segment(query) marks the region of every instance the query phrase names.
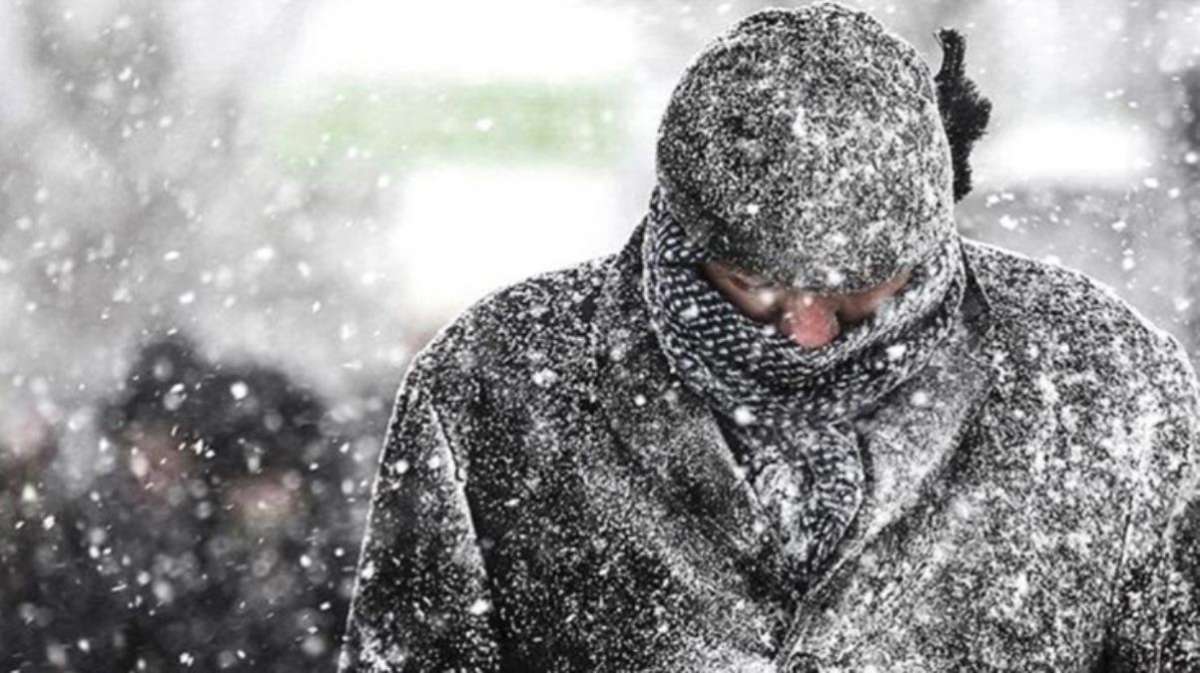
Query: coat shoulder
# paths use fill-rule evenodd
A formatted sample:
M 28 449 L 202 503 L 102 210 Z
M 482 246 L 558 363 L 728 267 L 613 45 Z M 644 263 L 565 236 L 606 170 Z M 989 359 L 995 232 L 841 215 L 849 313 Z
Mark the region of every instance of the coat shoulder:
M 1183 419 L 1192 414 L 1197 402 L 1196 377 L 1185 350 L 1173 336 L 1158 328 L 1105 285 L 1080 272 L 1042 262 L 1014 252 L 972 241 L 967 246 L 968 261 L 991 309 L 992 336 L 990 356 L 1009 404 L 1068 418 L 1094 417 L 1097 423 L 1125 425 L 1154 425 L 1165 418 Z
M 1173 336 L 1159 328 L 1106 285 L 1082 272 L 1034 259 L 1022 254 L 980 242 L 967 240 L 964 245 L 969 262 L 978 282 L 986 294 L 997 324 L 1014 341 L 1031 345 L 1039 342 L 1061 350 L 1080 349 L 1080 355 L 1128 357 L 1131 365 L 1139 364 L 1140 356 L 1174 356 L 1183 349 Z
M 998 379 L 990 431 L 1008 447 L 1056 436 L 1073 447 L 1085 447 L 1092 458 L 1077 464 L 1111 473 L 1114 483 L 1126 483 L 1126 497 L 1137 492 L 1136 484 L 1155 484 L 1158 495 L 1142 493 L 1140 497 L 1151 501 L 1181 484 L 1180 464 L 1192 458 L 1198 436 L 1197 417 L 1200 413 L 1196 375 L 1185 350 L 1175 338 L 1158 328 L 1105 285 L 1084 274 L 981 243 L 971 242 L 967 248 L 968 261 L 991 307 L 992 333 L 988 355 Z M 1014 454 L 1008 458 L 1019 461 L 1026 458 Z
M 612 254 L 595 258 L 567 267 L 540 273 L 492 291 L 472 304 L 447 324 L 413 357 L 411 368 L 437 382 L 436 387 L 449 391 L 485 381 L 504 384 L 505 388 L 519 388 L 522 381 L 540 385 L 547 378 L 559 376 L 564 368 L 575 366 L 586 356 L 591 323 L 598 295 L 616 256 Z

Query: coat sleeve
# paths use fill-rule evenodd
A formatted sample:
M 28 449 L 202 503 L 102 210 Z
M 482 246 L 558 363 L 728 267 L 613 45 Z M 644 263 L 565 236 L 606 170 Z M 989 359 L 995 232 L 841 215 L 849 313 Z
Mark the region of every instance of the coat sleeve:
M 1165 365 L 1150 369 L 1149 384 L 1159 393 L 1155 406 L 1131 421 L 1135 436 L 1141 423 L 1149 434 L 1148 452 L 1143 456 L 1126 522 L 1122 561 L 1113 588 L 1113 617 L 1106 635 L 1101 673 L 1180 673 L 1200 671 L 1200 494 L 1198 461 L 1200 409 L 1196 376 L 1182 349 L 1172 339 L 1166 351 L 1171 355 Z
M 445 671 L 498 671 L 498 648 L 489 623 L 492 606 L 487 579 L 464 489 L 465 476 L 456 458 L 453 438 L 448 436 L 428 385 L 437 372 L 417 358 L 400 385 L 374 482 L 365 537 L 359 559 L 356 583 L 338 673 Z

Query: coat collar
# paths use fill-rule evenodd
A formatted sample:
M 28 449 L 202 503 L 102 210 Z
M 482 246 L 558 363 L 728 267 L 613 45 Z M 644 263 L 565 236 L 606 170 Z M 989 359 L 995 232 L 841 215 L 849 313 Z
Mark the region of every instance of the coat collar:
M 600 290 L 590 334 L 591 364 L 594 375 L 592 393 L 612 432 L 635 460 L 660 477 L 656 482 L 668 498 L 678 498 L 695 511 L 695 524 L 743 560 L 762 558 L 762 540 L 754 531 L 764 529 L 766 519 L 751 488 L 740 473 L 732 452 L 725 442 L 713 412 L 672 374 L 646 317 L 641 289 L 641 255 L 643 222 L 608 267 Z M 756 570 L 773 574 L 769 563 Z
M 589 338 L 594 375 L 593 394 L 615 435 L 635 458 L 661 475 L 664 491 L 701 504 L 696 524 L 738 553 L 761 560 L 778 554 L 778 549 L 764 551 L 754 529 L 767 521 L 755 494 L 741 475 L 712 410 L 672 374 L 647 319 L 641 288 L 641 248 L 646 221 L 642 221 L 608 267 L 599 292 Z M 964 252 L 968 275 L 963 314 L 970 334 L 965 344 L 941 355 L 922 375 L 934 391 L 952 390 L 944 403 L 935 402 L 929 415 L 902 419 L 879 413 L 864 426 L 869 488 L 862 508 L 819 580 L 807 594 L 801 607 L 822 590 L 840 570 L 889 525 L 931 493 L 962 436 L 929 441 L 921 426 L 947 422 L 935 414 L 950 414 L 959 427 L 965 426 L 991 388 L 995 377 L 986 354 L 992 331 L 991 305 Z M 770 561 L 759 568 L 778 577 L 772 569 L 778 564 Z M 801 625 L 794 620 L 792 632 Z

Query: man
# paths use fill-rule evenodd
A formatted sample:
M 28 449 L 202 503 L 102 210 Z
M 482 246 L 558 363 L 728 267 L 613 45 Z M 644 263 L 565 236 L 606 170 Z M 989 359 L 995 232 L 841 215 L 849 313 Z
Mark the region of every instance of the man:
M 867 15 L 833 3 L 754 13 L 707 47 L 688 67 L 662 119 L 650 211 L 618 254 L 538 276 L 490 295 L 442 330 L 416 358 L 401 386 L 377 478 L 341 671 L 1193 671 L 1200 670 L 1197 553 L 1200 505 L 1190 466 L 1197 436 L 1196 378 L 1178 344 L 1085 276 L 960 238 L 953 227 L 953 201 L 970 187 L 965 156 L 987 117 L 987 107 L 962 76 L 961 40 L 945 33 L 946 61 L 936 81 L 915 50 Z

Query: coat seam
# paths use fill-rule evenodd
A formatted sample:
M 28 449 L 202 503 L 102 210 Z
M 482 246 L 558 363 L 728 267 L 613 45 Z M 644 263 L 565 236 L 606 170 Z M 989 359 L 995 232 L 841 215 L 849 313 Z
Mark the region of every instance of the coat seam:
M 1120 618 L 1117 604 L 1122 573 L 1125 567 L 1128 555 L 1128 545 L 1135 505 L 1132 489 L 1127 499 L 1121 539 L 1121 549 L 1113 575 L 1109 583 L 1109 589 L 1106 601 L 1106 614 L 1104 620 L 1102 651 L 1108 646 L 1108 642 L 1114 635 L 1113 630 L 1118 626 L 1117 622 Z
M 479 552 L 482 560 L 482 551 L 478 542 L 478 536 L 475 518 L 475 509 L 472 505 L 467 494 L 465 485 L 468 478 L 458 479 L 461 450 L 456 448 L 459 443 L 456 438 L 452 439 L 451 435 L 441 419 L 442 415 L 439 411 L 435 402 L 430 398 L 429 405 L 431 414 L 438 432 L 447 449 L 451 477 L 455 483 L 455 488 L 460 494 L 467 507 L 469 532 L 475 547 Z M 485 576 L 488 580 L 489 592 L 491 589 L 490 574 L 484 566 Z
M 497 592 L 493 582 L 492 574 L 480 544 L 476 519 L 476 509 L 472 504 L 466 490 L 466 482 L 470 479 L 464 468 L 463 479 L 459 479 L 460 455 L 464 455 L 459 441 L 447 428 L 442 419 L 442 415 L 435 400 L 431 396 L 428 403 L 431 415 L 438 433 L 446 447 L 449 463 L 447 467 L 450 471 L 450 477 L 455 485 L 455 490 L 466 510 L 466 520 L 470 542 L 480 561 L 480 571 L 487 598 L 492 607 L 489 617 L 489 622 L 495 636 L 499 635 L 497 620 L 499 619 L 497 606 L 495 600 Z M 497 639 L 496 646 L 501 645 Z

